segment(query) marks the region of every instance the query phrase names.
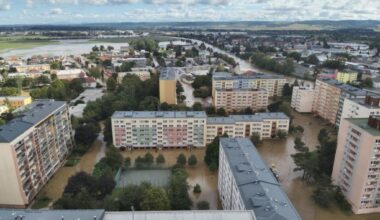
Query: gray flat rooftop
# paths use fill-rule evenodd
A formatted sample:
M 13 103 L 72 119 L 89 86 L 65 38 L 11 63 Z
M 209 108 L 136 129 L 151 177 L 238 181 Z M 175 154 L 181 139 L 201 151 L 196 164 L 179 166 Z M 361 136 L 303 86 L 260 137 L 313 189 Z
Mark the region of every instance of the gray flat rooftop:
M 262 159 L 255 147 L 249 139 L 245 138 L 220 138 L 220 147 L 223 148 L 232 171 L 241 196 L 247 210 L 253 210 L 257 219 L 260 220 L 296 220 L 301 219 L 297 212 L 271 171 Z
M 91 210 L 37 210 L 15 209 L 0 209 L 0 220 L 14 220 L 18 216 L 20 217 L 17 219 L 28 220 L 84 220 L 103 220 L 104 210 L 99 210 L 95 209 Z
M 117 111 L 112 115 L 112 119 L 134 118 L 206 118 L 207 116 L 205 112 L 203 111 Z
M 253 75 L 248 76 L 244 75 L 233 75 L 232 73 L 224 72 L 215 72 L 213 75 L 213 79 L 216 80 L 230 80 L 249 79 L 285 79 L 285 77 L 279 75 L 269 74 L 257 73 Z
M 176 78 L 176 72 L 175 68 L 168 67 L 166 68 L 162 68 L 160 71 L 160 78 L 158 79 L 163 80 L 175 80 Z
M 42 120 L 52 113 L 66 105 L 66 102 L 62 101 L 46 100 L 39 100 L 34 102 L 24 107 L 24 111 L 20 113 L 21 115 L 12 120 L 5 125 L 0 126 L 0 143 L 6 143 L 10 142 Z
M 233 220 L 231 219 L 240 220 L 255 220 L 254 215 L 252 211 L 241 211 L 219 210 L 195 210 L 191 211 L 149 211 L 127 212 L 106 212 L 104 216 L 104 220 Z
M 361 89 L 355 87 L 348 84 L 342 83 L 336 80 L 327 78 L 324 78 L 320 79 L 316 79 L 329 84 L 336 87 L 341 89 L 343 91 L 347 93 L 353 94 L 359 96 L 365 96 L 368 92 L 365 91 Z
M 287 115 L 281 112 L 274 112 L 272 113 L 257 113 L 253 115 L 231 115 L 227 117 L 208 117 L 207 119 L 207 123 L 210 124 L 233 124 L 237 122 L 260 122 L 264 120 L 273 119 L 281 119 L 288 120 L 289 118 Z
M 0 100 L 6 99 L 13 100 L 23 100 L 30 97 L 26 96 L 0 96 Z

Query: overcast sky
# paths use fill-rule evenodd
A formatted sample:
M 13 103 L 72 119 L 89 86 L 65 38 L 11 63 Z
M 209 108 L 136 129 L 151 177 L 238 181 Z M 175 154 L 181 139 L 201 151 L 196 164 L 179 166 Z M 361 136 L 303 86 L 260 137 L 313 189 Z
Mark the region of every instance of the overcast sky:
M 250 21 L 254 20 L 263 21 L 288 21 L 305 20 L 328 19 L 336 20 L 353 19 L 369 19 L 380 20 L 380 0 L 0 0 L 0 24 L 33 24 L 66 23 L 111 22 L 139 22 L 144 21 L 148 22 L 163 21 Z

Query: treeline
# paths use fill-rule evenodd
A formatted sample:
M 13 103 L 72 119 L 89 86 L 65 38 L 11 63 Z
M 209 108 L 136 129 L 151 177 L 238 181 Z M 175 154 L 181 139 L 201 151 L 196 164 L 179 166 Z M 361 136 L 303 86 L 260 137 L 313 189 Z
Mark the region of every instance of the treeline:
M 79 96 L 79 94 L 83 92 L 84 90 L 81 79 L 75 79 L 69 82 L 69 81 L 62 80 L 56 79 L 49 85 L 38 88 L 33 89 L 30 91 L 30 95 L 31 95 L 33 99 L 53 99 L 61 101 L 69 101 Z
M 145 50 L 151 52 L 155 51 L 158 47 L 158 44 L 154 39 L 150 38 L 138 38 L 140 39 L 135 39 L 129 42 L 130 46 L 137 50 Z
M 260 53 L 256 53 L 250 58 L 252 59 L 252 63 L 260 68 L 278 73 L 284 75 L 289 75 L 293 73 L 294 71 L 294 65 L 293 60 L 289 58 L 282 62 L 277 61 L 264 54 L 259 52 Z

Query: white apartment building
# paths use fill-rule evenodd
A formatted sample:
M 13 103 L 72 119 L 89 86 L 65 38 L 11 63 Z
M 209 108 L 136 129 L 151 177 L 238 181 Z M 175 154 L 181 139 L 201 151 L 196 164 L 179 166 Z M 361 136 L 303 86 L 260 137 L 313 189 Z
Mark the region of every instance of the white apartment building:
M 304 113 L 308 113 L 312 111 L 312 108 L 314 97 L 315 92 L 313 88 L 309 87 L 301 86 L 294 86 L 293 89 L 292 97 L 291 102 L 291 107 L 294 109 L 298 112 Z
M 211 143 L 215 137 L 220 136 L 226 133 L 230 137 L 235 137 L 239 138 L 250 137 L 255 134 L 259 135 L 260 139 L 264 139 L 276 137 L 279 131 L 288 132 L 289 128 L 290 118 L 283 113 L 257 113 L 254 115 L 231 115 L 228 117 L 211 117 L 207 118 L 207 128 L 206 132 L 207 136 L 207 143 Z
M 380 96 L 367 95 L 366 98 L 346 98 L 344 101 L 342 112 L 341 119 L 348 118 L 367 118 L 370 116 L 380 115 Z M 340 125 L 339 123 L 338 126 Z
M 351 118 L 343 119 L 339 129 L 337 145 L 333 169 L 332 178 L 334 184 L 339 186 L 347 200 L 351 204 L 352 210 L 355 214 L 359 214 L 380 212 L 380 125 L 380 120 L 379 116 L 370 116 L 370 118 Z
M 215 90 L 218 89 L 265 89 L 268 93 L 268 97 L 278 96 L 282 96 L 283 85 L 284 86 L 286 82 L 286 78 L 281 76 L 266 74 L 260 74 L 258 73 L 254 75 L 250 76 L 233 75 L 233 74 L 225 72 L 217 72 L 213 74 L 212 84 L 213 88 L 213 92 L 212 94 L 214 98 L 215 94 Z
M 224 210 L 253 210 L 257 219 L 272 219 L 295 220 L 300 220 L 301 218 L 271 171 L 262 159 L 251 141 L 247 138 L 220 138 L 218 182 L 218 191 L 222 206 Z
M 25 112 L 19 117 L 0 127 L 0 207 L 24 207 L 28 206 L 42 188 L 51 178 L 54 174 L 64 163 L 72 148 L 72 130 L 68 107 L 65 102 L 61 102 L 50 100 L 39 100 L 25 107 Z
M 224 108 L 228 112 L 243 110 L 247 108 L 251 108 L 252 110 L 256 111 L 260 109 L 266 109 L 268 105 L 269 99 L 268 92 L 264 89 L 215 89 L 213 99 L 214 105 L 216 109 L 220 108 Z
M 208 143 L 212 142 L 215 137 L 223 135 L 225 133 L 232 137 L 249 137 L 257 133 L 261 139 L 276 137 L 279 131 L 288 132 L 290 119 L 283 113 L 257 113 L 254 115 L 232 115 L 228 117 L 207 117 L 206 112 L 151 112 L 145 111 L 141 112 L 135 111 L 127 112 L 115 112 L 111 118 L 112 124 L 113 142 L 116 147 L 136 148 L 155 147 L 159 148 L 178 147 L 203 147 Z
M 112 117 L 112 124 L 113 142 L 116 147 L 136 148 L 153 147 L 163 148 L 172 147 L 205 147 L 206 127 L 206 121 L 207 117 L 205 112 L 165 112 L 131 111 L 129 112 L 115 112 Z

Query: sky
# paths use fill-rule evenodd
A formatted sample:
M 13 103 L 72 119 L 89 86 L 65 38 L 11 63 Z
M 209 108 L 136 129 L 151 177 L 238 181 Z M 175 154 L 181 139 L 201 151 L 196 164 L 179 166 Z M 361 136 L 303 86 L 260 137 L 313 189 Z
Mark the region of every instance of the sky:
M 65 24 L 88 23 L 111 22 L 173 22 L 196 21 L 288 21 L 311 20 L 346 20 L 350 19 L 359 20 L 380 20 L 380 0 L 0 0 L 0 25 L 25 24 Z

